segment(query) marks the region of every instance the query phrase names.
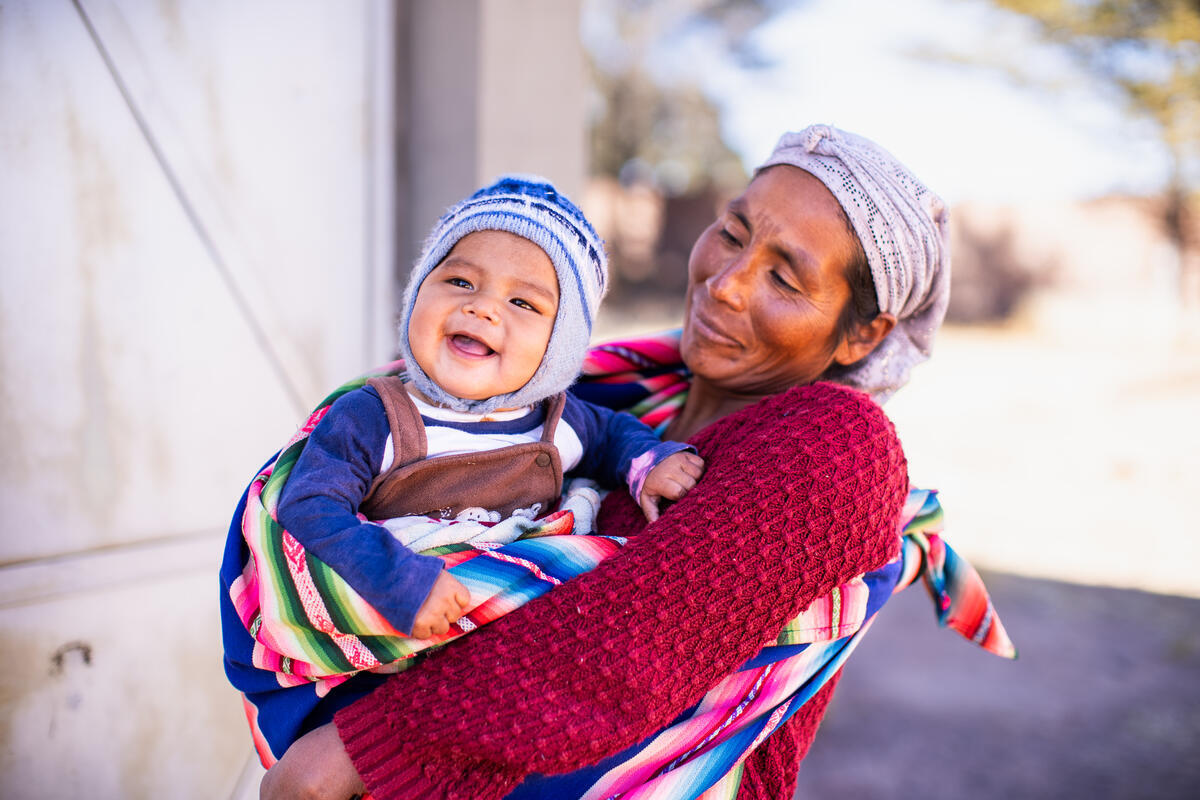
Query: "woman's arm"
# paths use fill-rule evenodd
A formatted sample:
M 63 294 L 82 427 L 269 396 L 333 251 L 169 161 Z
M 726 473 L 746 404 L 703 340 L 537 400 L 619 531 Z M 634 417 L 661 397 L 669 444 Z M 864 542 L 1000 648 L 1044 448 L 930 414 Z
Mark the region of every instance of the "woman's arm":
M 531 772 L 557 773 L 595 762 L 660 729 L 774 637 L 786 621 L 838 583 L 885 563 L 896 552 L 896 522 L 907 488 L 906 465 L 891 423 L 865 395 L 825 384 L 796 389 L 725 418 L 699 434 L 695 442 L 710 468 L 699 486 L 617 554 L 595 569 L 474 634 L 470 643 L 450 647 L 339 714 L 335 721 L 348 754 L 376 798 L 500 798 Z M 643 521 L 628 497 L 612 497 L 601 525 L 606 533 L 632 533 Z

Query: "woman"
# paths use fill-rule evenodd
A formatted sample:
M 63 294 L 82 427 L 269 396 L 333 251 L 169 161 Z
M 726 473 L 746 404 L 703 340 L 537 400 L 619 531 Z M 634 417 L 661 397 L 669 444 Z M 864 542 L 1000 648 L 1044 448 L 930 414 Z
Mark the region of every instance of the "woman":
M 347 797 L 369 787 L 374 797 L 580 797 L 595 781 L 597 768 L 668 725 L 775 638 L 785 623 L 836 587 L 896 560 L 897 524 L 907 491 L 906 463 L 890 422 L 866 394 L 822 381 L 829 377 L 883 399 L 904 383 L 913 364 L 925 358 L 946 306 L 949 279 L 945 210 L 942 203 L 886 152 L 864 139 L 823 125 L 785 136 L 745 190 L 699 238 L 691 254 L 685 323 L 679 349 L 691 386 L 665 435 L 695 444 L 710 466 L 699 486 L 648 528 L 632 503 L 614 493 L 606 500 L 599 526 L 604 533 L 632 537 L 627 547 L 595 568 L 433 656 L 421 667 L 391 681 L 296 743 L 263 782 L 263 797 Z M 744 798 L 791 797 L 798 768 L 836 683 L 836 668 L 784 725 L 756 747 L 738 773 L 720 785 Z

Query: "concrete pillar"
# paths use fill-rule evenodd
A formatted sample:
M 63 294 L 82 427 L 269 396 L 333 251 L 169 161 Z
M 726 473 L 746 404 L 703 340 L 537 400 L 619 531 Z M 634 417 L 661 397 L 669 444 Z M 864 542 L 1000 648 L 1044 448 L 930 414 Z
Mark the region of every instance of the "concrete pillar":
M 401 56 L 399 80 L 405 97 L 399 115 L 402 138 L 400 185 L 402 274 L 417 254 L 429 228 L 445 208 L 503 172 L 524 172 L 545 175 L 576 201 L 582 196 L 587 167 L 586 114 L 586 80 L 579 38 L 579 2 L 575 0 L 418 0 L 408 5 L 407 18 L 401 25 L 408 49 Z

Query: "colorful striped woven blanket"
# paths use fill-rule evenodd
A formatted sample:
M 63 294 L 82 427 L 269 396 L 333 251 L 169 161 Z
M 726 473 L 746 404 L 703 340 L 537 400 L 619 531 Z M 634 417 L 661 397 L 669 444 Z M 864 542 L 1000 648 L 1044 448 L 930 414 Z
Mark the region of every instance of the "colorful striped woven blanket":
M 566 510 L 529 523 L 519 539 L 508 544 L 457 544 L 431 549 L 470 590 L 475 607 L 445 635 L 420 641 L 397 632 L 330 568 L 306 552 L 275 520 L 279 496 L 306 438 L 338 396 L 362 386 L 371 376 L 399 374 L 404 366 L 397 362 L 343 385 L 323 401 L 284 449 L 251 482 L 241 523 L 241 572 L 226 585 L 238 618 L 253 640 L 253 666 L 274 675 L 279 689 L 306 687 L 319 698 L 358 671 L 401 671 L 419 653 L 462 636 L 594 566 L 624 544 L 617 537 L 571 535 L 573 516 Z M 934 491 L 912 490 L 903 516 L 901 556 L 891 564 L 842 584 L 791 621 L 769 647 L 721 683 L 696 706 L 606 774 L 587 793 L 586 798 L 711 798 L 736 796 L 743 759 L 838 672 L 889 595 L 921 578 L 934 598 L 939 622 L 998 655 L 1015 658 L 1015 652 L 975 570 L 941 539 L 941 509 Z M 677 331 L 593 348 L 580 379 L 589 384 L 589 398 L 627 409 L 661 433 L 686 398 L 689 378 L 679 362 Z M 264 764 L 274 761 L 255 724 L 255 708 L 247 706 Z
M 471 593 L 473 607 L 447 634 L 418 640 L 397 631 L 339 575 L 310 553 L 277 522 L 277 508 L 282 489 L 309 435 L 338 397 L 365 384 L 369 376 L 401 374 L 403 364 L 398 362 L 349 382 L 325 398 L 275 460 L 262 469 L 249 486 L 241 529 L 249 556 L 230 588 L 230 597 L 245 628 L 254 637 L 253 666 L 274 672 L 281 688 L 314 683 L 319 697 L 360 670 L 401 671 L 412 656 L 454 639 L 505 614 L 573 576 L 592 568 L 625 542 L 617 537 L 572 535 L 576 515 L 568 508 L 598 504 L 599 497 L 586 481 L 568 493 L 563 508 L 535 521 L 516 517 L 496 523 L 401 517 L 399 528 L 457 527 L 469 532 L 456 537 L 475 542 L 447 544 L 421 551 L 442 558 L 448 569 Z M 504 529 L 503 541 L 487 540 L 488 528 Z

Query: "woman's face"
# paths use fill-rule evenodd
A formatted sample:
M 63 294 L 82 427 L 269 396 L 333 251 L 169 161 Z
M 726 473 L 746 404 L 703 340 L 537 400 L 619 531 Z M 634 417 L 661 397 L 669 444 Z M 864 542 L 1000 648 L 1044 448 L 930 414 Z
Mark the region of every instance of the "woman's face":
M 817 380 L 834 361 L 847 357 L 834 329 L 851 293 L 845 272 L 855 244 L 835 198 L 818 179 L 792 166 L 777 166 L 760 173 L 699 237 L 689 258 L 689 284 L 682 344 L 683 359 L 697 377 L 734 394 L 768 395 Z

